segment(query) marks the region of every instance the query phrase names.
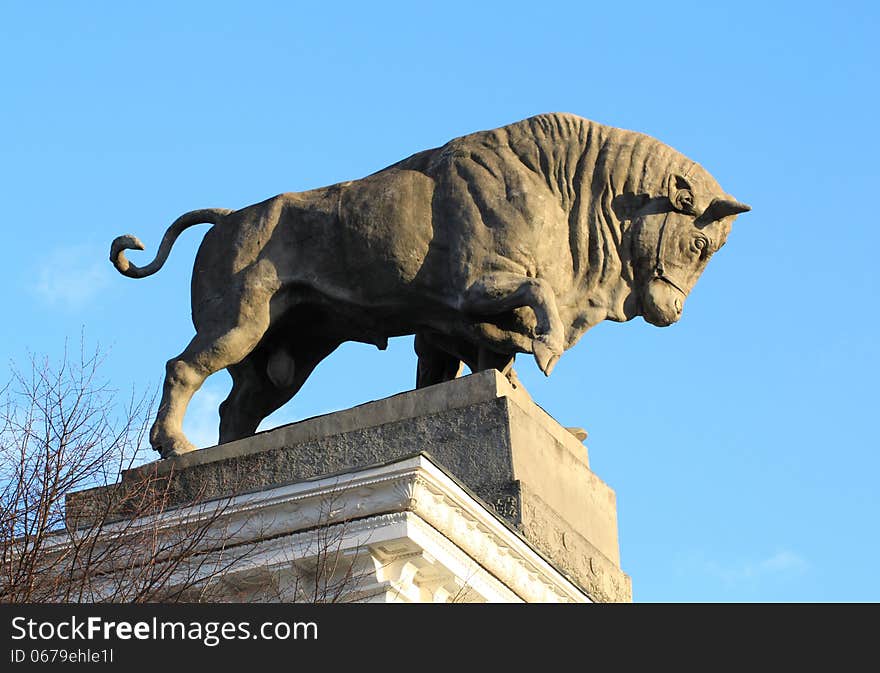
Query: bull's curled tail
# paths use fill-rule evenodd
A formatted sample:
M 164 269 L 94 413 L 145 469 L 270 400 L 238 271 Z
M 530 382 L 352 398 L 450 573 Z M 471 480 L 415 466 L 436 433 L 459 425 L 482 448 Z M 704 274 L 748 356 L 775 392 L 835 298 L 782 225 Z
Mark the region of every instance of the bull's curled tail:
M 131 264 L 124 254 L 124 250 L 144 250 L 144 246 L 137 237 L 130 235 L 125 235 L 115 238 L 111 245 L 110 259 L 117 270 L 122 274 L 131 278 L 142 278 L 156 273 L 164 264 L 176 239 L 185 229 L 198 224 L 216 224 L 224 217 L 233 211 L 228 209 L 210 208 L 191 211 L 180 216 L 167 230 L 162 240 L 154 260 L 147 265 L 142 267 Z

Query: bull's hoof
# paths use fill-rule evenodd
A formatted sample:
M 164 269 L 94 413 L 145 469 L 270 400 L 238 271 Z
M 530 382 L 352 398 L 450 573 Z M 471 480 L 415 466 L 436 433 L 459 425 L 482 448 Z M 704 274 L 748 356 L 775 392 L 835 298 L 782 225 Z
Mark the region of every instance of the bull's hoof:
M 533 343 L 533 353 L 537 364 L 545 375 L 549 376 L 555 366 L 561 355 L 561 351 L 553 348 L 540 339 L 536 339 Z
M 179 437 L 163 436 L 155 431 L 151 433 L 150 443 L 153 449 L 159 453 L 162 459 L 172 458 L 196 450 L 196 447 L 192 444 L 184 437 Z
M 193 451 L 197 448 L 188 441 L 176 443 L 173 447 L 168 450 L 162 450 L 158 449 L 163 459 L 166 459 L 180 456 Z

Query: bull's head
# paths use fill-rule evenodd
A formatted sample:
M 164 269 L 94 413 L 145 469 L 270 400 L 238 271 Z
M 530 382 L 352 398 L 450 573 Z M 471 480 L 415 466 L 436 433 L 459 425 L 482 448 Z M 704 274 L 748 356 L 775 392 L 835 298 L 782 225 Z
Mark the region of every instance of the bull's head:
M 697 176 L 689 178 L 679 175 L 673 175 L 668 178 L 667 195 L 647 200 L 635 220 L 634 254 L 635 272 L 642 314 L 646 321 L 658 326 L 668 326 L 680 318 L 685 300 L 714 253 L 725 243 L 736 215 L 750 210 L 750 207 L 712 189 L 717 183 L 707 176 L 706 181 Z

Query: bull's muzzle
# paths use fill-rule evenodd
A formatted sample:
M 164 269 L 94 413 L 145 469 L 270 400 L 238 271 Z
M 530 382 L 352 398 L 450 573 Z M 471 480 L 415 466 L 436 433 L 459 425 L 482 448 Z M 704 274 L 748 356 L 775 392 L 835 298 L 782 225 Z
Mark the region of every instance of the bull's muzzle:
M 643 310 L 643 316 L 647 322 L 657 326 L 664 327 L 678 321 L 682 313 L 685 296 L 678 288 L 661 278 L 654 278 L 647 285 L 644 293 Z

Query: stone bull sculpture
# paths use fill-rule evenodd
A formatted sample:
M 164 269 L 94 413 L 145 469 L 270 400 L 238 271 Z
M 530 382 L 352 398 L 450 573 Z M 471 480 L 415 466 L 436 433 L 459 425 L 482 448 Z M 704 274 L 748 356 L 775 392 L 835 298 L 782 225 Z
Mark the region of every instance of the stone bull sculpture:
M 701 166 L 653 138 L 564 114 L 543 114 L 494 130 L 471 134 L 417 154 L 362 179 L 299 193 L 286 193 L 240 210 L 208 209 L 184 213 L 168 228 L 153 262 L 141 268 L 128 262 L 123 251 L 144 247 L 133 235 L 113 240 L 110 259 L 122 274 L 137 279 L 159 271 L 179 233 L 197 223 L 211 223 L 196 257 L 192 281 L 192 317 L 197 333 L 183 352 L 168 362 L 161 401 L 149 438 L 164 458 L 193 450 L 181 429 L 189 400 L 209 375 L 226 367 L 233 378 L 232 391 L 220 407 L 220 442 L 226 442 L 253 434 L 261 420 L 293 397 L 319 362 L 346 340 L 386 346 L 388 337 L 415 334 L 418 388 L 456 378 L 464 362 L 475 372 L 494 367 L 509 375 L 516 353 L 531 353 L 545 375 L 589 328 L 604 320 L 626 321 L 640 315 L 653 325 L 666 326 L 679 319 L 685 300 L 713 253 L 725 243 L 734 217 L 750 208 L 729 196 Z

